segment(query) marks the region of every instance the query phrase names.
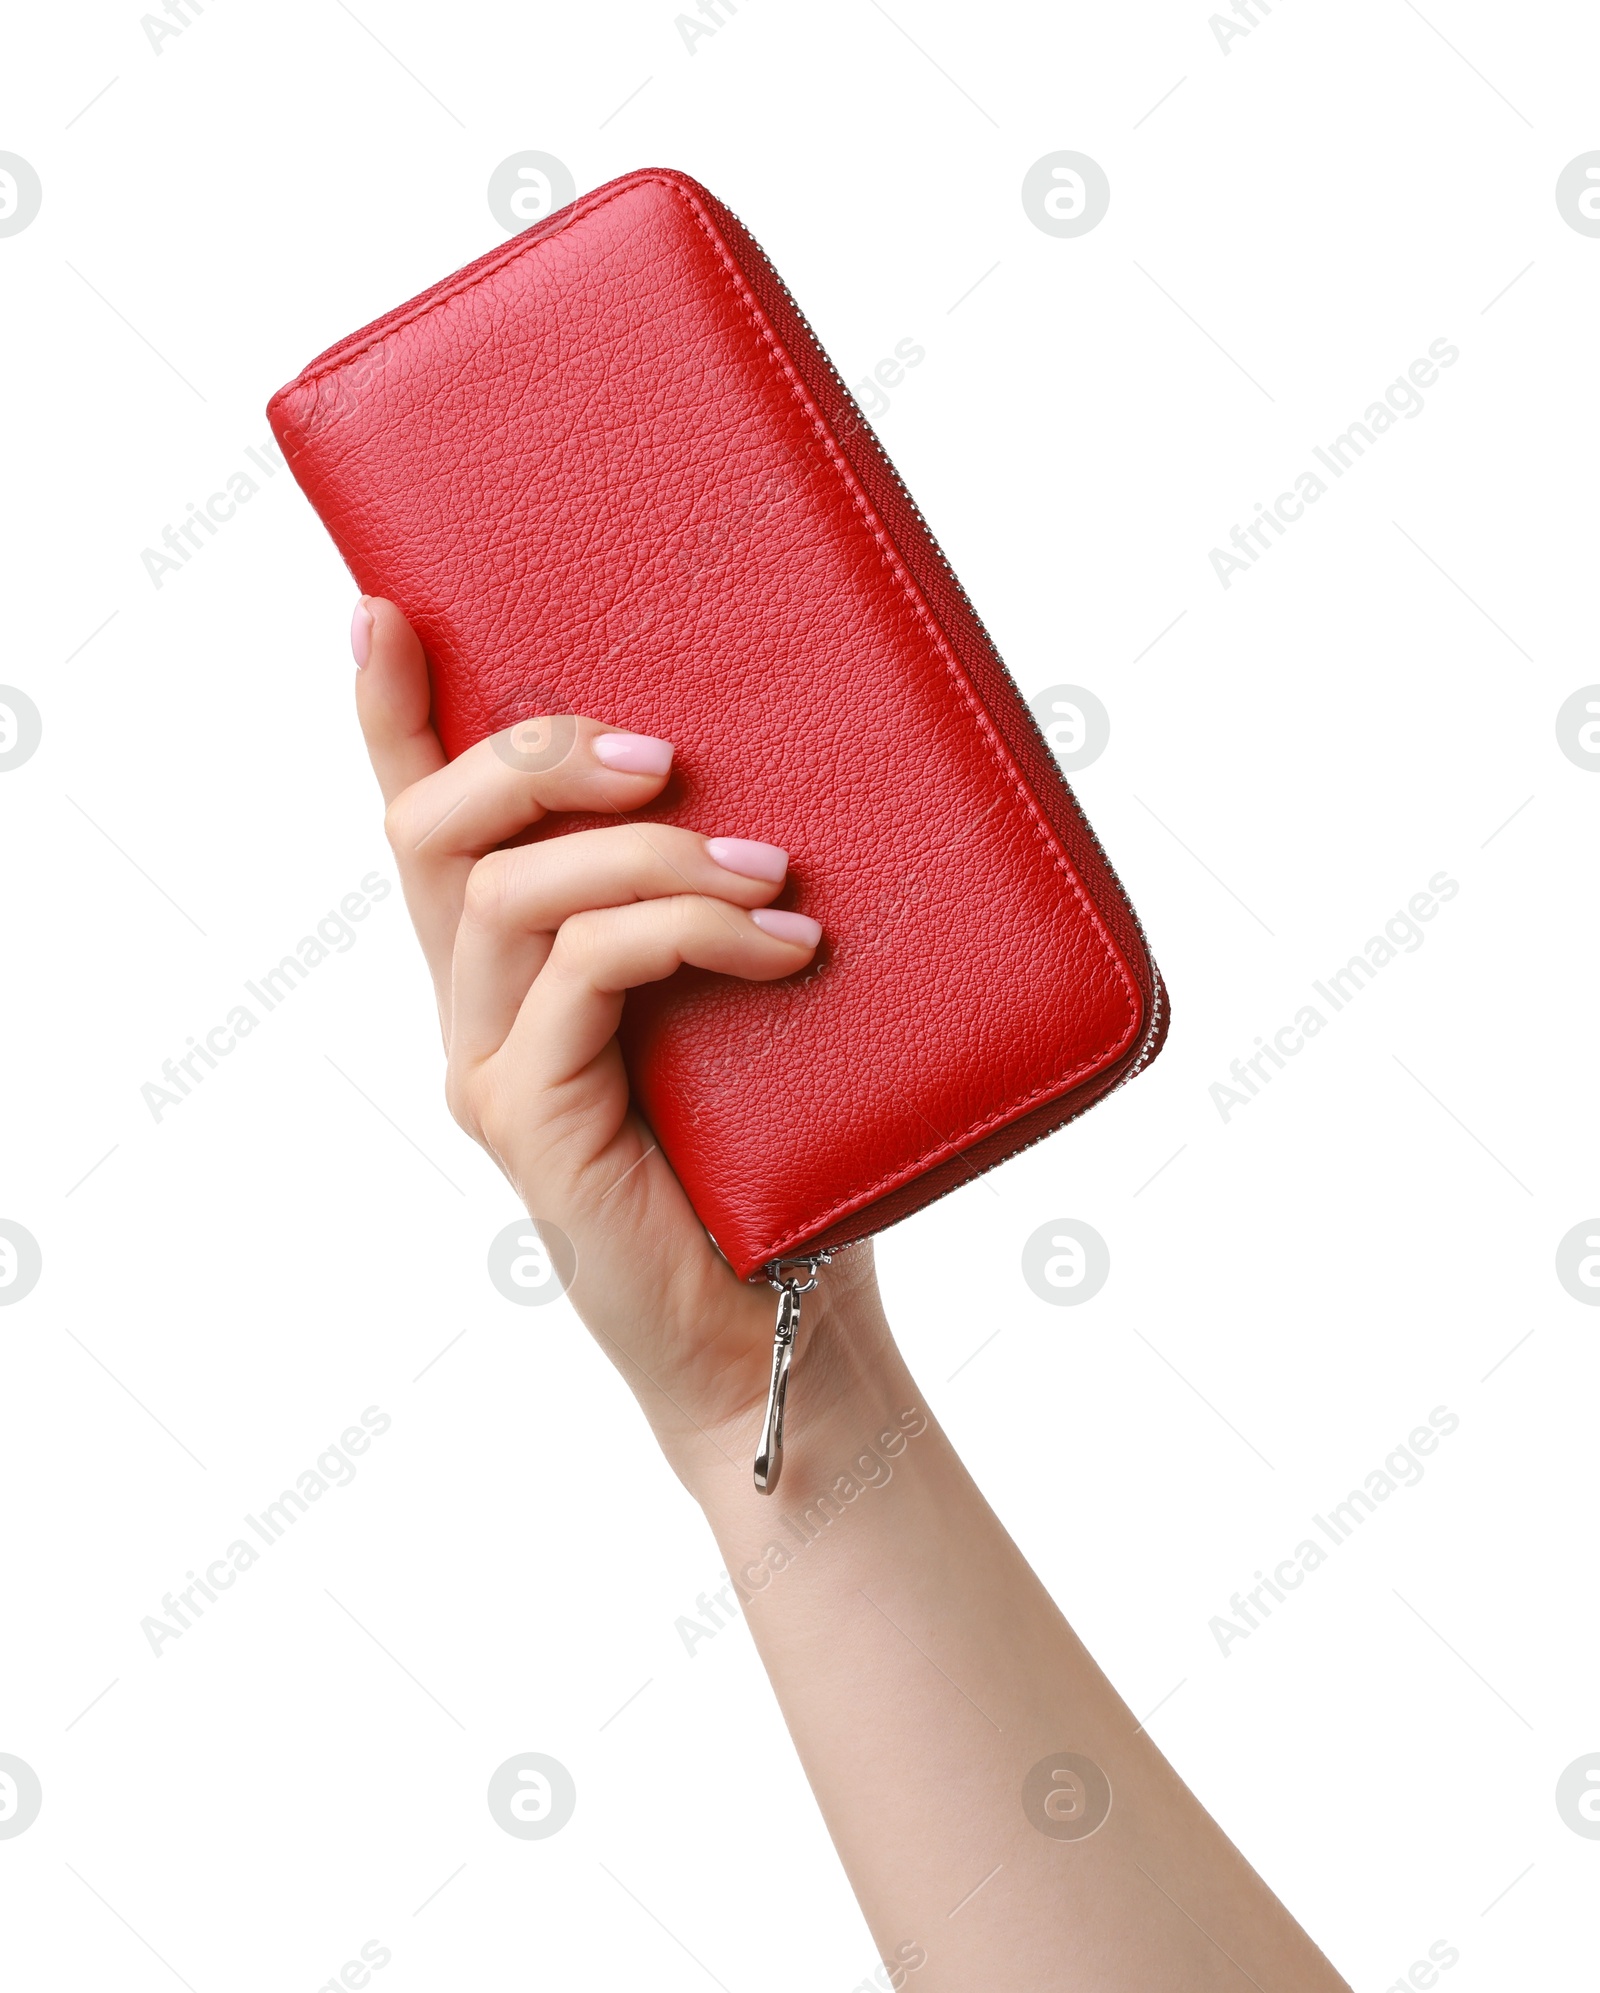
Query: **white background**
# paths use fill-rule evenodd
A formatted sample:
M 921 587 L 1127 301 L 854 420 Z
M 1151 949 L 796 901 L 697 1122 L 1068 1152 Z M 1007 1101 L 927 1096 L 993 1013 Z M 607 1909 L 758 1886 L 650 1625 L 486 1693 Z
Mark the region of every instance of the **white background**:
M 1024 688 L 1087 685 L 1111 712 L 1111 747 L 1076 785 L 1151 934 L 1177 1017 L 1161 1061 L 1095 1114 L 881 1241 L 882 1278 L 912 1364 L 1003 1518 L 1160 1745 L 1356 1986 L 1380 1993 L 1441 1938 L 1460 1950 L 1450 1990 L 1592 1984 L 1599 1847 L 1561 1822 L 1555 1779 L 1600 1744 L 1593 1555 L 1598 1317 L 1557 1283 L 1556 1243 L 1593 1212 L 1596 780 L 1558 751 L 1556 709 L 1592 680 L 1596 241 L 1560 218 L 1556 174 L 1600 140 L 1592 99 L 1600 26 L 1576 3 L 1523 13 L 1475 0 L 1286 0 L 1223 53 L 1203 3 L 1058 9 L 752 0 L 687 52 L 671 4 L 457 10 L 408 0 L 214 1 L 154 53 L 131 0 L 11 19 L 0 138 L 42 177 L 40 218 L 1 244 L 7 639 L 4 672 L 44 713 L 42 749 L 0 782 L 10 960 L 1 1212 L 40 1239 L 43 1280 L 0 1320 L 4 1590 L 0 1741 L 43 1781 L 38 1823 L 0 1846 L 5 1976 L 26 1988 L 316 1989 L 373 1938 L 392 1952 L 378 1985 L 850 1990 L 875 1960 L 741 1625 L 686 1652 L 674 1621 L 721 1581 L 715 1548 L 614 1375 L 565 1308 L 515 1309 L 488 1282 L 484 1252 L 516 1207 L 443 1110 L 431 1003 L 397 895 L 159 1125 L 139 1091 L 372 869 L 393 877 L 350 708 L 349 577 L 284 472 L 157 590 L 140 555 L 266 440 L 265 399 L 320 348 L 501 240 L 484 190 L 508 153 L 551 151 L 586 189 L 637 165 L 677 164 L 708 182 L 762 239 L 851 382 L 909 336 L 927 349 L 877 425 Z M 371 1404 L 393 1424 L 337 1489 L 157 1660 L 139 1625 Z M 1207 1624 L 1441 1404 L 1460 1428 L 1289 1603 L 1224 1658 Z M 1442 868 L 1460 894 L 1261 1095 L 1224 1121 L 1207 1092 Z M 1226 591 L 1207 558 L 1440 337 L 1461 357 L 1353 471 Z M 1047 1308 L 1021 1281 L 1021 1241 L 1062 1216 L 1105 1234 L 1112 1277 L 1082 1309 Z M 491 1770 L 530 1749 L 572 1768 L 579 1808 L 555 1839 L 512 1840 L 484 1804 Z M 1112 206 L 1091 235 L 1053 239 L 1023 213 L 1023 173 L 1060 148 L 1102 163 Z

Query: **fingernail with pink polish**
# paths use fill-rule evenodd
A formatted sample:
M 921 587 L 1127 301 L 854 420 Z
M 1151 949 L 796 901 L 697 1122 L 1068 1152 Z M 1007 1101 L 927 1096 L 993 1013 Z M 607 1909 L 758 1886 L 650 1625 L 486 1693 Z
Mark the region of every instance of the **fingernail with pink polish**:
M 774 938 L 807 949 L 815 948 L 821 937 L 822 931 L 820 923 L 809 917 L 795 912 L 773 909 L 760 909 L 751 913 L 750 917 L 757 926 Z
M 789 857 L 784 850 L 768 843 L 740 838 L 719 837 L 707 839 L 707 852 L 717 865 L 741 876 L 767 883 L 779 883 L 786 877 Z
M 674 755 L 671 742 L 644 735 L 629 733 L 609 733 L 595 737 L 591 745 L 595 758 L 612 771 L 643 775 L 664 775 L 670 767 Z
M 364 668 L 368 662 L 373 628 L 373 618 L 364 601 L 359 601 L 353 615 L 351 630 L 351 647 L 357 667 Z

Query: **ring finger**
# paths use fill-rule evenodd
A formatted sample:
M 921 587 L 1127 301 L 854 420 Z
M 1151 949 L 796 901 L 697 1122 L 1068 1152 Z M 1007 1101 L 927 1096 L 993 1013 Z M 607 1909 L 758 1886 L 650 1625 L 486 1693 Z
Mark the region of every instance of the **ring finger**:
M 749 932 L 739 910 L 761 909 L 776 895 L 787 873 L 787 854 L 773 845 L 735 838 L 710 838 L 672 825 L 630 824 L 565 834 L 539 843 L 492 852 L 474 864 L 466 884 L 452 967 L 451 1058 L 476 1064 L 501 1047 L 563 921 L 582 912 L 683 895 L 699 895 L 734 934 Z

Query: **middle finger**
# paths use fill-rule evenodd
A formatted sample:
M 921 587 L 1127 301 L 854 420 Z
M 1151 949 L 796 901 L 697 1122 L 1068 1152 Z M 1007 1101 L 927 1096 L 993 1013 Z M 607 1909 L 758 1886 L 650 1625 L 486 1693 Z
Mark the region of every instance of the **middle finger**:
M 501 1046 L 562 922 L 579 912 L 692 893 L 749 910 L 767 905 L 781 888 L 787 872 L 787 853 L 769 844 L 734 838 L 708 838 L 678 827 L 648 822 L 570 833 L 538 843 L 490 853 L 471 868 L 453 958 L 451 1057 L 476 1064 Z
M 523 723 L 480 741 L 449 763 L 410 785 L 391 801 L 384 824 L 443 1007 L 448 994 L 451 955 L 467 879 L 476 860 L 555 810 L 626 814 L 645 805 L 660 792 L 671 762 L 672 747 L 664 741 L 611 729 L 592 719 L 562 716 Z

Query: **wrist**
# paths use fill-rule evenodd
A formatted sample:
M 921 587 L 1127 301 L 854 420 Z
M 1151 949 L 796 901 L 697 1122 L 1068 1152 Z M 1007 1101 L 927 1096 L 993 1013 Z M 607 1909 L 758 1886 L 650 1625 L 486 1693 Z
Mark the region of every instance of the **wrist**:
M 878 1296 L 869 1244 L 849 1249 L 822 1271 L 818 1289 L 804 1296 L 787 1389 L 779 1501 L 804 1497 L 830 1484 L 859 1457 L 870 1479 L 874 1450 L 899 1452 L 905 1444 L 903 1416 L 921 1431 L 927 1422 L 914 1384 L 896 1346 Z M 753 1468 L 762 1433 L 771 1368 L 770 1332 L 760 1353 L 759 1369 L 742 1401 L 680 1443 L 674 1435 L 658 1434 L 671 1465 L 714 1523 L 731 1508 L 756 1518 L 772 1512 L 772 1499 L 754 1490 Z M 766 1321 L 776 1327 L 777 1297 L 773 1293 Z

